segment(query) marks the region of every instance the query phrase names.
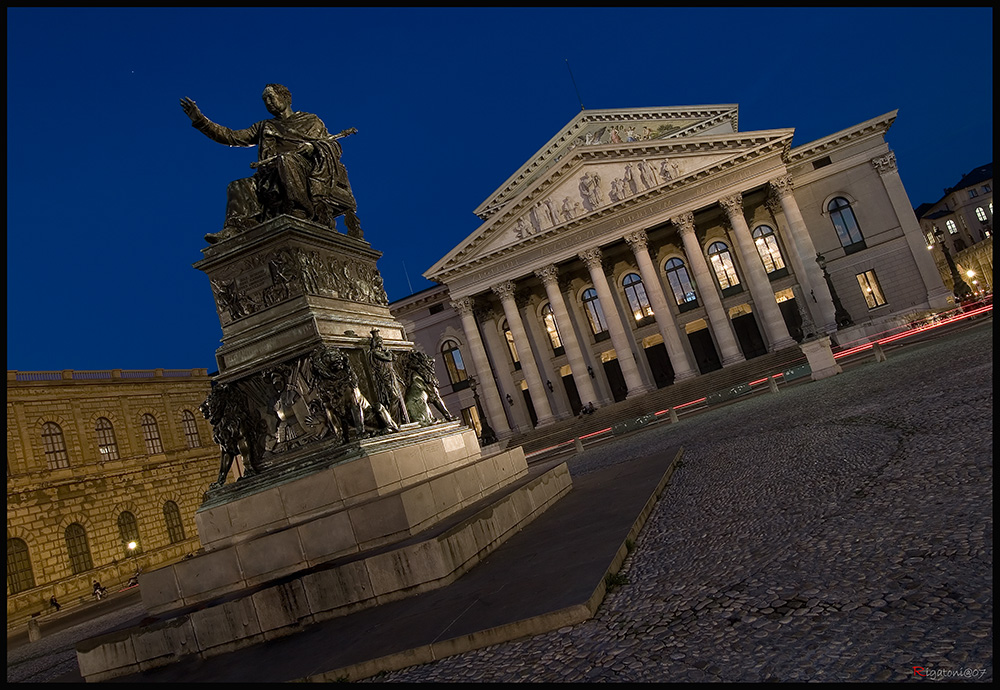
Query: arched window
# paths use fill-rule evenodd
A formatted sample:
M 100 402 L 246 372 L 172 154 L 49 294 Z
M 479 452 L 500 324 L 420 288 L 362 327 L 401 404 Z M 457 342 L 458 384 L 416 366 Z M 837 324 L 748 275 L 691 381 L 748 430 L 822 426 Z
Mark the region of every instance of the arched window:
M 646 294 L 641 277 L 635 273 L 629 273 L 623 279 L 623 287 L 635 321 L 638 322 L 648 317 L 652 317 L 653 313 Z
M 185 534 L 179 509 L 176 503 L 172 501 L 166 501 L 163 508 L 164 518 L 168 533 L 170 543 L 177 543 L 185 540 Z
M 586 311 L 591 329 L 595 336 L 607 332 L 607 326 L 601 305 L 595 288 L 587 288 L 582 295 L 582 301 Z
M 118 517 L 117 522 L 121 540 L 123 546 L 125 557 L 143 552 L 142 551 L 137 522 L 134 514 L 128 511 L 123 511 Z M 136 542 L 136 549 L 130 550 L 127 545 L 131 542 Z
M 148 454 L 158 454 L 163 453 L 163 449 L 157 423 L 155 417 L 151 414 L 147 413 L 143 414 L 141 422 L 146 449 Z
M 722 242 L 714 242 L 709 246 L 708 253 L 709 259 L 718 280 L 720 287 L 723 291 L 740 285 L 740 281 L 735 268 L 728 246 Z
M 64 534 L 72 572 L 75 574 L 80 574 L 89 570 L 93 567 L 92 559 L 85 530 L 83 526 L 78 523 L 73 523 L 66 528 Z
M 698 305 L 696 292 L 683 261 L 677 258 L 672 258 L 665 263 L 664 268 L 676 302 L 682 311 L 694 308 Z
M 865 248 L 864 239 L 854 213 L 849 202 L 844 197 L 835 197 L 828 205 L 827 209 L 837 232 L 840 243 L 847 253 L 860 250 Z
M 785 268 L 785 264 L 779 248 L 774 230 L 769 225 L 760 225 L 752 233 L 756 247 L 766 271 L 769 275 Z
M 57 424 L 53 422 L 48 422 L 43 425 L 41 433 L 43 445 L 47 463 L 48 469 L 57 469 L 69 467 L 68 455 L 64 437 L 61 427 Z
M 441 345 L 442 356 L 446 367 L 450 382 L 453 384 L 459 384 L 468 380 L 468 376 L 458 343 L 453 340 L 447 340 Z
M 188 449 L 189 448 L 196 448 L 201 446 L 200 437 L 194 414 L 188 410 L 183 410 L 181 414 L 182 425 Z
M 518 354 L 512 333 L 506 320 L 503 323 L 503 329 L 505 338 L 512 361 L 514 364 L 516 369 L 520 369 L 520 364 Z
M 102 417 L 97 420 L 96 427 L 96 433 L 98 442 L 99 456 L 101 460 L 115 460 L 119 459 L 119 453 L 115 433 L 112 423 L 106 417 Z
M 9 594 L 14 594 L 34 588 L 35 584 L 27 545 L 22 539 L 14 538 L 7 538 L 7 577 Z
M 958 230 L 957 225 L 954 220 L 950 219 L 946 221 L 946 226 L 950 234 L 958 234 Z
M 543 322 L 552 347 L 555 354 L 562 354 L 564 351 L 560 335 L 551 304 L 546 304 L 542 309 Z
M 981 207 L 977 207 L 975 211 L 978 220 L 982 222 L 986 222 L 988 218 L 985 210 Z

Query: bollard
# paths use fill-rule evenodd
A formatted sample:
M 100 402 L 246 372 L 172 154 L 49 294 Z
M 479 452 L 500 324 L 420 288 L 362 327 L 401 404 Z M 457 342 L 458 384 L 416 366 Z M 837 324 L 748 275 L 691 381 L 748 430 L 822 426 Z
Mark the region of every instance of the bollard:
M 38 641 L 42 637 L 39 623 L 35 617 L 33 617 L 27 622 L 28 638 L 30 642 Z
M 675 408 L 671 406 L 669 413 L 669 418 L 671 423 L 675 423 L 679 422 L 677 413 Z
M 881 345 L 878 341 L 875 341 L 872 346 L 872 348 L 876 362 L 885 362 L 887 358 L 885 353 Z
M 779 389 L 778 388 L 775 376 L 769 376 L 768 381 L 769 389 L 771 393 L 777 393 Z
M 582 453 L 584 449 L 581 439 L 577 436 L 574 440 L 575 449 L 577 453 Z

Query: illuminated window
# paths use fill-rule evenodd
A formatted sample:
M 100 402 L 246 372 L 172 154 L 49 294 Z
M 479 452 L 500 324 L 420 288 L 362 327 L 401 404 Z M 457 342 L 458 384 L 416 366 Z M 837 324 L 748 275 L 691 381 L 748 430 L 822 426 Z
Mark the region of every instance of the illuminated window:
M 154 416 L 147 413 L 142 416 L 142 422 L 141 422 L 146 449 L 148 454 L 158 454 L 163 453 L 163 449 L 158 429 L 158 425 Z
M 509 327 L 508 323 L 504 320 L 503 327 L 504 333 L 509 352 L 516 369 L 520 369 L 520 363 L 512 332 Z
M 849 253 L 865 248 L 864 239 L 854 213 L 849 202 L 842 197 L 836 197 L 828 205 L 828 210 L 842 246 Z
M 767 273 L 770 274 L 785 268 L 785 264 L 779 248 L 774 230 L 770 226 L 762 225 L 756 228 L 752 234 L 756 247 Z
M 199 434 L 195 418 L 192 412 L 188 410 L 184 410 L 181 415 L 184 434 L 188 448 L 196 448 L 201 446 Z
M 950 234 L 957 234 L 958 230 L 957 226 L 954 220 L 946 220 L 946 226 Z
M 14 538 L 7 538 L 7 577 L 9 594 L 14 594 L 34 588 L 35 584 L 27 545 L 22 539 Z
M 137 521 L 133 513 L 124 510 L 118 517 L 117 522 L 121 540 L 126 558 L 133 553 L 137 554 L 142 552 L 140 544 Z M 129 542 L 135 542 L 137 545 L 134 551 L 128 548 Z
M 553 350 L 557 354 L 561 354 L 564 352 L 557 324 L 555 318 L 553 309 L 551 304 L 546 304 L 542 309 L 543 322 Z
M 599 334 L 607 332 L 607 326 L 601 305 L 595 288 L 589 288 L 582 294 L 582 301 L 586 311 L 592 332 L 595 336 Z
M 709 246 L 708 253 L 711 264 L 715 273 L 721 289 L 725 290 L 729 288 L 739 286 L 740 282 L 728 246 L 721 242 L 715 242 Z
M 112 423 L 106 418 L 102 417 L 97 420 L 96 427 L 96 432 L 98 443 L 98 447 L 101 460 L 117 460 L 119 457 L 119 453 L 115 433 Z
M 170 543 L 178 543 L 185 540 L 185 534 L 179 509 L 176 503 L 172 501 L 166 501 L 163 508 L 164 519 L 167 529 Z
M 93 566 L 92 559 L 84 527 L 78 523 L 73 523 L 67 527 L 64 534 L 71 567 L 73 574 L 79 574 L 90 570 Z
M 698 303 L 694 287 L 683 261 L 677 258 L 672 258 L 665 263 L 664 269 L 676 302 L 680 306 L 682 311 L 696 307 Z
M 41 435 L 48 468 L 51 469 L 57 469 L 69 467 L 68 455 L 62 430 L 60 426 L 52 422 L 48 422 L 43 425 Z
M 988 217 L 985 211 L 982 207 L 977 207 L 975 212 L 977 217 L 979 221 L 984 222 L 988 221 Z
M 442 345 L 441 349 L 444 362 L 446 367 L 450 382 L 456 384 L 468 380 L 468 376 L 458 343 L 453 340 L 447 340 Z
M 640 275 L 633 273 L 629 273 L 623 279 L 623 286 L 627 298 L 635 321 L 639 322 L 645 318 L 654 316 L 650 305 Z
M 872 269 L 856 276 L 866 300 L 869 310 L 886 304 L 886 300 L 883 294 L 875 273 Z

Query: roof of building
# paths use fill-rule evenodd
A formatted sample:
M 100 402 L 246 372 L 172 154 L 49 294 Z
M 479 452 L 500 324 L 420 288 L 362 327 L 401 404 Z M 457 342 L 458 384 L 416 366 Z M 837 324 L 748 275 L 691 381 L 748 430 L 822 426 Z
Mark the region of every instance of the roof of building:
M 945 191 L 945 195 L 953 191 L 965 189 L 969 187 L 975 186 L 986 180 L 992 179 L 992 162 L 976 168 L 962 177 L 960 181 L 954 186 Z

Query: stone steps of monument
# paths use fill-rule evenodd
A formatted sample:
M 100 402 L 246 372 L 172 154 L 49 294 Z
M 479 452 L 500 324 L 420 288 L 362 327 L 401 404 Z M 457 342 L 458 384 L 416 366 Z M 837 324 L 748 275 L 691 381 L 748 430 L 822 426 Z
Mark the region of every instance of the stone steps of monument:
M 699 375 L 691 379 L 673 384 L 641 396 L 601 407 L 594 414 L 561 420 L 547 427 L 516 435 L 509 440 L 509 446 L 521 446 L 527 455 L 567 441 L 573 438 L 583 437 L 612 427 L 617 424 L 686 404 L 706 397 L 712 393 L 765 378 L 806 362 L 805 354 L 796 346 L 754 358 L 725 368 Z

